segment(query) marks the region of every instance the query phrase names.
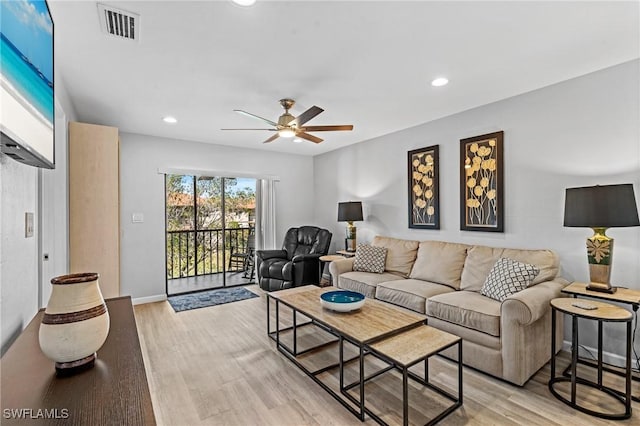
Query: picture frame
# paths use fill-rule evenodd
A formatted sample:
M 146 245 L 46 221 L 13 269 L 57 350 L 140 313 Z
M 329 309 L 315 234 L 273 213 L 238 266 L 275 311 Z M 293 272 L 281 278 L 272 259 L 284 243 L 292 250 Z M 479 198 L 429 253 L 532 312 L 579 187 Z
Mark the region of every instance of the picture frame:
M 504 131 L 500 131 L 468 138 L 460 140 L 460 229 L 468 231 L 504 232 L 504 175 L 503 171 L 504 141 Z
M 427 147 L 408 151 L 407 163 L 408 175 L 408 227 L 420 229 L 440 229 L 439 194 L 439 144 Z

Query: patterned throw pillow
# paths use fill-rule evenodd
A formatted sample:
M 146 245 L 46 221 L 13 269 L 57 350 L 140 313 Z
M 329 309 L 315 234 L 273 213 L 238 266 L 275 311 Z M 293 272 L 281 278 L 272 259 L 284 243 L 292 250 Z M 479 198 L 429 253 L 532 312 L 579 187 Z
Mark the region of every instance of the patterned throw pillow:
M 540 271 L 535 265 L 527 264 L 508 258 L 500 258 L 494 265 L 486 279 L 481 289 L 481 294 L 501 302 L 511 295 L 525 289 L 533 281 Z
M 382 247 L 378 247 L 362 244 L 358 244 L 357 246 L 355 258 L 352 270 L 357 271 L 378 273 L 382 273 L 384 272 L 387 248 Z

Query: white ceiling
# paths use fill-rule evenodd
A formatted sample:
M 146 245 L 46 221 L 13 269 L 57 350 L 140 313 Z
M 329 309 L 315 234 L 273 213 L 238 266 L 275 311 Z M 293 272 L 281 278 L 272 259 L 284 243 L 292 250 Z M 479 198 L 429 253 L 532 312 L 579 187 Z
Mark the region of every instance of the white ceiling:
M 177 1 L 104 1 L 109 5 L 140 14 L 140 42 L 114 39 L 101 32 L 95 1 L 49 1 L 55 25 L 57 70 L 82 121 L 115 126 L 127 132 L 259 149 L 315 155 L 569 79 L 640 57 L 639 2 L 541 2 L 321 1 L 259 1 L 252 8 L 239 7 L 228 1 L 199 2 Z M 281 138 L 270 144 L 260 143 L 273 133 L 257 131 L 220 131 L 226 127 L 263 127 L 260 122 L 232 111 L 239 108 L 275 121 L 282 112 L 278 99 L 291 96 L 298 102 L 291 112 L 296 116 L 314 104 L 326 110 L 307 124 L 354 124 L 354 131 L 315 133 L 326 140 L 320 145 Z M 438 76 L 449 77 L 449 86 L 433 88 L 429 81 Z M 162 123 L 161 117 L 171 114 L 180 120 L 175 126 Z

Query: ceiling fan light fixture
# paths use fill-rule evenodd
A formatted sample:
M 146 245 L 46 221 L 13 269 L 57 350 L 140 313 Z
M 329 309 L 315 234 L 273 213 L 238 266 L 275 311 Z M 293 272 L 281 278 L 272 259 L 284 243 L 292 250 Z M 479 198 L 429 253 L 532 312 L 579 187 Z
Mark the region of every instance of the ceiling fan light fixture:
M 294 99 L 284 98 L 279 101 L 285 111 L 276 122 L 242 110 L 236 109 L 234 111 L 259 120 L 274 127 L 272 128 L 224 128 L 220 130 L 264 130 L 274 132 L 271 136 L 262 143 L 270 143 L 280 137 L 287 138 L 294 138 L 294 143 L 299 143 L 304 139 L 316 144 L 323 142 L 323 139 L 313 135 L 307 132 L 338 131 L 348 131 L 353 130 L 353 125 L 327 125 L 309 126 L 305 124 L 325 110 L 317 106 L 312 106 L 296 117 L 288 112 L 295 103 Z
M 294 130 L 286 128 L 287 129 L 280 129 L 278 132 L 279 136 L 285 138 L 290 138 L 295 136 L 296 134 Z
M 248 7 L 254 5 L 256 2 L 256 0 L 232 0 L 233 3 L 240 6 Z
M 448 79 L 443 77 L 440 77 L 435 79 L 431 82 L 432 86 L 436 87 L 440 87 L 445 85 L 448 84 Z

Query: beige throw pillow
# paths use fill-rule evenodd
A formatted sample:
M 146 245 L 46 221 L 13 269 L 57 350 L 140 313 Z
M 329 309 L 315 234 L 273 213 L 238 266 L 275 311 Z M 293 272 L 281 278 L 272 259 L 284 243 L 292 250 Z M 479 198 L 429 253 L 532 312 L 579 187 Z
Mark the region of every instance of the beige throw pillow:
M 383 247 L 387 249 L 387 253 L 385 267 L 386 271 L 408 278 L 416 258 L 419 242 L 410 240 L 405 240 L 388 237 L 376 236 L 370 245 L 377 247 Z
M 461 276 L 469 246 L 464 244 L 435 241 L 424 241 L 420 242 L 416 260 L 413 268 L 410 274 L 410 278 L 433 282 L 446 285 L 457 290 L 460 289 Z
M 547 250 L 533 250 L 502 248 L 483 246 L 471 246 L 468 251 L 466 260 L 462 273 L 460 289 L 479 292 L 491 270 L 499 258 L 506 257 L 517 261 L 534 265 L 541 271 L 530 285 L 535 285 L 541 282 L 552 280 L 556 277 L 559 267 L 559 258 L 553 251 Z

